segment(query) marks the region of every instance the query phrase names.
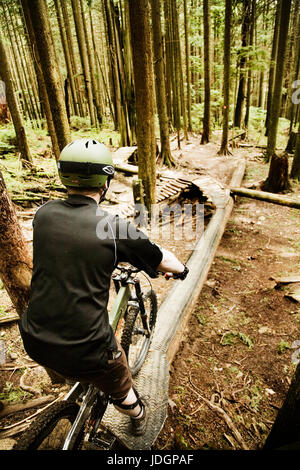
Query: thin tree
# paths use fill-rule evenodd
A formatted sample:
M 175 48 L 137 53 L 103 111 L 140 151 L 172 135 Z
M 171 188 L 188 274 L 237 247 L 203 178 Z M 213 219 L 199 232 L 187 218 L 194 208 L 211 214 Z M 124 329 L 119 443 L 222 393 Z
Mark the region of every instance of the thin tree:
M 224 43 L 224 68 L 223 75 L 224 79 L 223 88 L 224 97 L 223 112 L 223 125 L 221 147 L 218 153 L 220 155 L 229 155 L 230 153 L 228 146 L 229 119 L 230 95 L 230 74 L 231 52 L 231 29 L 232 7 L 232 0 L 226 0 L 225 7 L 225 20 Z
M 266 130 L 265 135 L 268 136 L 269 122 L 269 115 L 270 117 L 272 99 L 274 86 L 275 70 L 278 47 L 279 31 L 280 19 L 282 0 L 277 0 L 274 29 L 272 45 L 271 58 L 269 70 L 269 82 L 268 86 L 267 105 L 267 111 L 265 124 Z
M 85 92 L 88 105 L 91 126 L 94 127 L 96 126 L 96 120 L 94 107 L 92 90 L 91 81 L 91 77 L 88 59 L 87 48 L 85 40 L 84 28 L 82 18 L 81 6 L 79 0 L 71 0 L 71 2 L 74 20 L 79 51 L 84 81 Z
M 32 25 L 30 12 L 28 8 L 28 0 L 23 0 L 22 11 L 24 22 L 24 26 L 26 30 L 28 44 L 31 49 L 36 74 L 41 97 L 41 102 L 46 118 L 48 130 L 51 140 L 53 153 L 57 161 L 59 159 L 60 151 L 53 121 L 51 109 L 48 96 L 40 63 L 38 51 L 35 42 L 35 37 L 33 27 Z
M 295 152 L 292 164 L 290 176 L 294 179 L 300 181 L 300 130 L 298 125 L 297 139 L 296 140 Z
M 136 102 L 137 124 L 138 164 L 139 177 L 142 181 L 145 195 L 145 204 L 148 212 L 151 212 L 151 206 L 155 203 L 156 173 L 156 143 L 155 132 L 154 109 L 154 95 L 155 91 L 153 73 L 153 65 L 149 16 L 149 9 L 148 0 L 129 0 L 129 8 L 132 50 L 133 54 L 133 64 L 135 87 Z
M 161 158 L 163 163 L 170 167 L 174 164 L 173 161 L 170 148 L 169 125 L 167 111 L 166 94 L 164 69 L 162 37 L 161 18 L 161 0 L 151 0 L 152 31 L 153 49 L 156 92 L 156 99 L 158 114 L 160 131 L 161 151 Z
M 238 90 L 237 99 L 234 118 L 234 126 L 240 129 L 242 118 L 243 109 L 246 93 L 245 95 L 246 79 L 246 71 L 245 71 L 247 59 L 245 50 L 248 44 L 249 36 L 250 18 L 250 14 L 251 4 L 250 0 L 243 0 L 243 9 L 242 32 L 242 47 L 240 53 L 240 73 Z
M 79 115 L 79 111 L 77 101 L 75 83 L 73 73 L 71 60 L 69 46 L 66 34 L 66 29 L 64 24 L 61 10 L 61 6 L 59 0 L 54 0 L 54 4 L 58 23 L 62 46 L 66 65 L 67 74 L 67 78 L 70 85 L 70 89 L 71 93 L 74 112 L 75 115 Z
M 210 36 L 210 0 L 203 0 L 203 13 L 204 35 L 204 84 L 205 88 L 204 99 L 204 107 L 203 128 L 201 140 L 201 144 L 205 144 L 210 141 L 210 137 L 211 131 L 210 127 L 211 101 L 211 58 L 210 43 L 211 45 Z
M 17 140 L 18 146 L 22 159 L 32 165 L 32 159 L 29 148 L 26 135 L 18 105 L 16 100 L 12 81 L 11 72 L 8 60 L 2 38 L 4 37 L 0 31 L 0 61 L 1 65 L 0 74 L 1 77 L 4 82 L 6 90 L 6 97 L 9 109 L 13 122 Z
M 246 109 L 245 113 L 244 126 L 247 132 L 248 128 L 250 113 L 251 96 L 252 76 L 252 63 L 248 56 L 248 71 L 247 82 L 246 105 Z M 253 49 L 254 31 L 255 27 L 256 5 L 256 0 L 252 0 L 251 5 L 251 21 L 249 35 L 249 45 L 250 51 L 252 54 Z M 262 74 L 261 76 L 261 84 L 262 82 Z M 261 97 L 261 92 L 259 96 Z M 261 91 L 261 86 L 260 89 Z
M 63 93 L 58 65 L 56 59 L 56 55 L 49 19 L 47 7 L 45 0 L 36 0 L 34 3 L 26 0 L 21 0 L 22 6 L 25 1 L 31 18 L 35 38 L 35 42 L 38 52 L 45 84 L 51 109 L 54 127 L 56 132 L 58 144 L 60 150 L 71 141 L 70 129 L 65 106 Z
M 187 98 L 187 115 L 188 123 L 187 130 L 192 133 L 192 128 L 191 105 L 191 85 L 190 62 L 190 53 L 189 30 L 189 24 L 188 15 L 187 0 L 184 0 L 183 4 L 184 8 L 184 18 L 185 40 L 185 54 L 186 72 L 186 76 Z
M 284 8 L 281 9 L 279 35 L 275 74 L 274 89 L 271 104 L 271 109 L 269 118 L 268 133 L 268 139 L 266 155 L 266 160 L 269 161 L 276 151 L 276 147 L 278 124 L 280 114 L 282 94 L 282 90 L 285 62 L 285 57 L 287 42 L 291 8 L 291 4 L 292 0 L 285 0 L 284 4 Z

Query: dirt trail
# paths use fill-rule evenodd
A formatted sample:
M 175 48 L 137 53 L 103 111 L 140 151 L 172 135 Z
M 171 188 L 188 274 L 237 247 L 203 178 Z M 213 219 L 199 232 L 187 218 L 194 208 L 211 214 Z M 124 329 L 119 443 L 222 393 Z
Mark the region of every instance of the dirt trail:
M 155 444 L 155 449 L 241 449 L 245 447 L 251 449 L 261 448 L 287 392 L 295 367 L 292 363 L 293 342 L 300 339 L 299 327 L 300 315 L 299 305 L 285 297 L 285 290 L 274 289 L 275 283 L 271 278 L 299 272 L 300 258 L 300 218 L 297 210 L 240 197 L 236 203 L 203 290 L 187 327 L 186 337 L 171 367 L 169 398 L 169 415 L 164 428 Z M 256 181 L 266 173 L 266 166 L 255 159 L 248 161 L 245 182 Z M 208 406 L 207 399 L 219 408 Z M 291 197 L 300 197 L 299 189 Z M 228 417 L 230 426 L 225 422 Z M 236 438 L 235 431 L 240 434 Z
M 285 396 L 295 367 L 291 361 L 293 342 L 299 339 L 299 328 L 300 314 L 299 304 L 293 303 L 284 296 L 285 291 L 273 289 L 275 284 L 271 277 L 295 272 L 300 260 L 299 236 L 300 232 L 299 211 L 258 201 L 238 198 L 198 303 L 189 321 L 185 339 L 171 367 L 169 416 L 163 429 L 155 444 L 155 449 L 241 449 L 241 444 L 233 434 L 234 427 L 238 430 L 245 445 L 251 449 L 259 448 L 266 437 Z M 26 360 L 16 323 L 4 324 L 0 329 L 1 338 L 6 344 L 10 364 Z M 184 170 L 190 171 L 199 170 L 205 159 L 207 169 L 211 157 L 216 155 L 216 147 L 213 143 L 198 150 L 195 138 L 190 144 L 189 158 L 177 156 Z M 245 151 L 237 149 L 234 156 L 244 155 L 247 160 L 246 184 L 264 179 L 268 168 L 262 161 L 258 152 L 254 149 Z M 36 388 L 40 395 L 58 395 L 61 387 L 52 387 L 42 368 L 31 368 L 25 382 Z M 1 371 L 0 392 L 10 387 L 18 389 L 17 400 L 24 401 L 35 396 L 18 388 L 24 368 Z M 212 163 L 208 171 L 212 176 L 223 179 L 226 174 L 227 162 L 221 159 L 217 169 Z M 201 397 L 211 400 L 224 411 L 234 425 L 230 429 L 216 409 L 211 409 Z M 29 410 L 3 419 L 2 426 L 7 426 L 17 422 L 36 410 Z M 0 305 L 4 311 L 14 311 L 4 289 L 0 293 Z M 161 302 L 167 287 L 163 279 L 153 281 Z M 176 243 L 173 248 L 179 258 L 186 259 L 188 251 Z M 24 231 L 30 243 L 31 233 L 30 220 L 24 223 Z M 9 442 L 0 440 L 0 449 L 9 448 L 13 442 L 10 438 Z M 300 197 L 300 187 L 294 192 L 293 197 Z

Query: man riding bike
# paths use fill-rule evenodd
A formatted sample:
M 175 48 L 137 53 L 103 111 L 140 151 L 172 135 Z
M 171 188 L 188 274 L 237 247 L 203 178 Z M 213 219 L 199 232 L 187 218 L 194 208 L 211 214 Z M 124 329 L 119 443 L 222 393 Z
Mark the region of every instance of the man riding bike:
M 68 193 L 67 199 L 50 201 L 37 210 L 33 223 L 33 271 L 29 304 L 20 321 L 20 331 L 27 354 L 49 371 L 71 380 L 92 383 L 110 396 L 115 407 L 121 412 L 130 416 L 133 434 L 140 435 L 144 433 L 148 414 L 145 405 L 134 388 L 126 357 L 109 323 L 107 308 L 112 273 L 119 262 L 128 262 L 154 278 L 159 271 L 173 273 L 183 280 L 189 270 L 172 253 L 151 242 L 148 237 L 131 223 L 101 210 L 99 204 L 104 198 L 114 173 L 112 157 L 107 147 L 93 139 L 79 139 L 68 144 L 61 153 L 58 165 L 59 176 Z

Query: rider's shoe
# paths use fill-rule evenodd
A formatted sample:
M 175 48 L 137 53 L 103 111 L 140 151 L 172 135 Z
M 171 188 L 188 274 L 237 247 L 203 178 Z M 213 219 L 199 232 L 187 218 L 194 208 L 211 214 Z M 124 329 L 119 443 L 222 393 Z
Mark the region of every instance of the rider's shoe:
M 144 434 L 145 432 L 148 419 L 149 415 L 149 410 L 147 404 L 143 402 L 142 406 L 143 408 L 143 414 L 141 418 L 135 418 L 131 417 L 131 428 L 132 434 L 136 436 L 140 436 Z

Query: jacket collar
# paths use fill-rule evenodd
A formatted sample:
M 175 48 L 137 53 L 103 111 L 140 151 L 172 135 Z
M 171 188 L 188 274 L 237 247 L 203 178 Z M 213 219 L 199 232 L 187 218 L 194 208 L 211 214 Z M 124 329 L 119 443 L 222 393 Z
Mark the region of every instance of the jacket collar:
M 92 197 L 76 194 L 71 194 L 73 195 L 69 195 L 65 201 L 66 202 L 71 205 L 98 205 L 94 198 L 90 198 Z

